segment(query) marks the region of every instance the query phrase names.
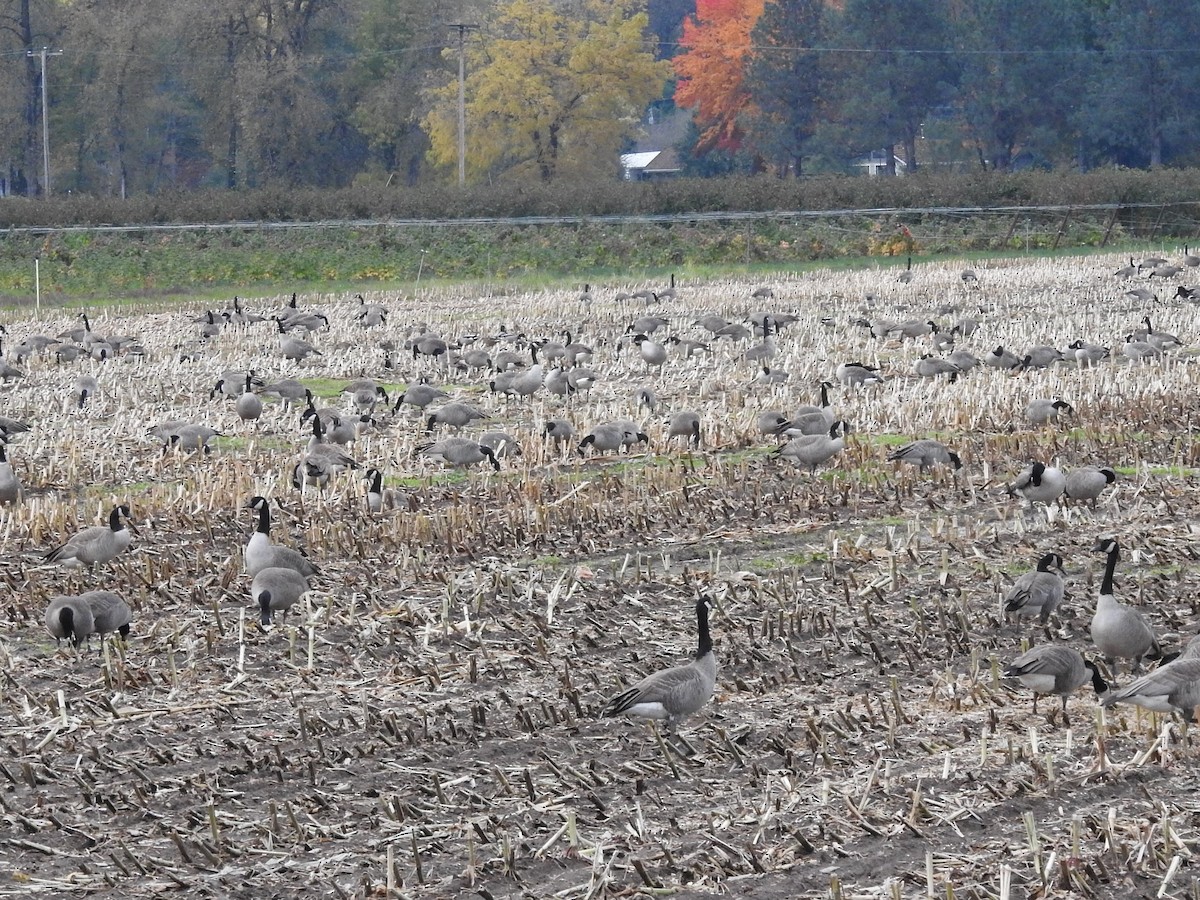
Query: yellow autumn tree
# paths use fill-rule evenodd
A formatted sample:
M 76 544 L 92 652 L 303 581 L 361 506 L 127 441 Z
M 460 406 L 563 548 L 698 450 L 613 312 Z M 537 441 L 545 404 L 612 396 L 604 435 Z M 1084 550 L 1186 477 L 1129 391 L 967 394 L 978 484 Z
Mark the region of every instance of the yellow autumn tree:
M 467 174 L 472 179 L 488 176 L 555 178 L 607 175 L 616 172 L 621 145 L 638 124 L 645 105 L 661 96 L 671 70 L 668 62 L 656 60 L 643 0 L 582 0 L 567 7 L 542 0 L 510 0 L 500 6 L 491 22 L 468 40 L 465 93 Z M 457 45 L 446 53 L 455 64 L 449 80 L 429 92 L 430 109 L 423 122 L 431 144 L 430 161 L 450 172 L 458 169 L 458 110 Z

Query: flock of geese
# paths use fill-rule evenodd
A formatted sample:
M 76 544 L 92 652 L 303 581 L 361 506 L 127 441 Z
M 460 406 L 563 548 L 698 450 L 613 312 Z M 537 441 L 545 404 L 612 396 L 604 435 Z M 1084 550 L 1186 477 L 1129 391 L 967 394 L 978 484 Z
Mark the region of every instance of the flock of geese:
M 444 466 L 502 468 L 502 461 L 520 457 L 525 439 L 490 425 L 496 408 L 539 408 L 540 438 L 564 460 L 675 442 L 692 452 L 706 449 L 711 428 L 703 409 L 680 405 L 669 374 L 720 355 L 741 366 L 751 387 L 781 394 L 790 378 L 777 364 L 805 339 L 799 316 L 784 310 L 767 287 L 754 292 L 749 301 L 762 305 L 740 317 L 679 311 L 685 289 L 672 276 L 668 288 L 619 299 L 628 316 L 619 332 L 584 343 L 577 327 L 531 337 L 512 327 L 486 333 L 437 334 L 426 325 L 377 341 L 372 372 L 348 382 L 341 391 L 347 407 L 321 407 L 312 388 L 297 376 L 268 381 L 251 365 L 222 371 L 209 397 L 231 402 L 238 420 L 248 426 L 297 412 L 307 438 L 290 464 L 290 483 L 300 491 L 341 486 L 343 473 L 366 474 L 362 502 L 372 515 L 414 510 L 412 497 L 387 485 L 383 461 L 364 466 L 351 450 L 360 438 L 402 424 L 420 435 L 413 447 L 417 459 Z M 836 460 L 855 430 L 848 416 L 835 411 L 830 393 L 840 388 L 859 397 L 898 379 L 960 381 L 980 367 L 1005 371 L 1013 377 L 1062 365 L 1086 369 L 1118 363 L 1155 364 L 1185 346 L 1178 337 L 1155 328 L 1148 314 L 1110 349 L 1081 335 L 1062 345 L 971 347 L 987 310 L 943 324 L 932 318 L 891 319 L 872 315 L 875 299 L 868 295 L 852 324 L 866 339 L 857 358 L 827 361 L 826 379 L 816 385 L 815 403 L 756 409 L 751 431 L 769 444 L 771 455 L 811 474 Z M 1090 681 L 1107 704 L 1128 703 L 1189 715 L 1200 695 L 1200 645 L 1193 641 L 1176 657 L 1165 656 L 1145 618 L 1115 598 L 1112 585 L 1120 550 L 1115 539 L 1103 539 L 1095 549 L 1107 555 L 1105 578 L 1091 625 L 1091 638 L 1113 673 L 1118 661 L 1164 660 L 1156 669 L 1120 689 L 1111 690 L 1098 667 L 1072 648 L 1052 643 L 1036 647 L 1009 663 L 1004 672 L 1035 693 L 1060 695 L 1065 718 L 1067 697 Z M 197 316 L 194 336 L 172 348 L 180 360 L 199 360 L 232 329 L 270 328 L 275 340 L 274 361 L 301 376 L 306 366 L 336 360 L 337 348 L 321 340 L 339 316 L 302 307 L 296 295 L 272 315 L 256 315 L 235 298 L 230 308 Z M 695 603 L 698 647 L 690 663 L 653 673 L 607 702 L 602 712 L 665 720 L 669 727 L 702 707 L 714 693 L 716 666 L 706 600 Z M 302 598 L 321 569 L 301 552 L 271 542 L 271 500 L 258 494 L 246 504 L 258 522 L 243 551 L 251 599 L 265 627 Z M 70 405 L 82 410 L 102 392 L 103 365 L 115 358 L 147 353 L 136 337 L 100 337 L 84 315 L 81 325 L 52 338 L 29 334 L 11 349 L 3 381 L 26 377 L 16 365 L 49 354 L 58 365 L 89 361 L 93 371 L 78 376 L 69 394 Z M 1049 461 L 1032 460 L 1006 487 L 1030 505 L 1083 501 L 1094 507 L 1118 476 L 1104 460 L 1064 471 Z M 45 622 L 53 637 L 84 645 L 91 635 L 128 634 L 132 617 L 127 603 L 111 591 L 91 591 L 53 598 Z M 84 529 L 44 555 L 47 563 L 93 568 L 105 564 L 130 547 L 130 506 L 114 506 L 108 524 Z M 1047 623 L 1063 596 L 1061 556 L 1049 554 L 1015 583 L 1005 602 L 1007 611 Z M 170 419 L 148 426 L 164 454 L 175 450 L 207 457 L 224 432 L 206 422 Z M 581 425 L 573 405 L 616 377 L 643 381 L 625 398 L 634 414 Z M 887 461 L 914 466 L 923 475 L 941 467 L 963 469 L 963 454 L 934 437 L 921 437 L 886 453 Z M 35 425 L 0 417 L 0 502 L 19 502 L 23 495 L 5 446 Z M 1075 410 L 1062 396 L 1033 397 L 1024 413 L 1027 428 L 1052 428 Z M 357 328 L 387 330 L 391 310 L 361 298 L 349 321 Z M 925 343 L 910 372 L 890 370 L 871 347 L 903 348 Z M 1165 278 L 1166 261 L 1148 260 L 1117 276 Z M 469 400 L 453 380 L 472 381 L 472 396 L 489 398 L 493 409 Z M 587 315 L 597 297 L 590 286 L 578 299 L 580 313 Z M 979 291 L 983 278 L 972 270 L 960 279 L 967 291 Z M 910 263 L 899 280 L 907 287 L 918 282 Z M 675 305 L 642 313 L 633 303 Z M 837 322 L 822 317 L 818 328 L 837 328 Z M 652 437 L 648 416 L 661 423 Z

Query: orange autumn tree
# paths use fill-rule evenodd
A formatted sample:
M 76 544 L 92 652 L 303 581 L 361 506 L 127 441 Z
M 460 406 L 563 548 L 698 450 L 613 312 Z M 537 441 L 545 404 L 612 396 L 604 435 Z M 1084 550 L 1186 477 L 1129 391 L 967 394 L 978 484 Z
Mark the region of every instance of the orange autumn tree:
M 697 0 L 695 16 L 685 19 L 680 43 L 686 50 L 671 60 L 678 78 L 674 98 L 677 106 L 694 110 L 694 117 L 701 133 L 695 148 L 696 155 L 703 155 L 714 149 L 735 151 L 741 148 L 743 135 L 738 125 L 739 116 L 751 108 L 751 97 L 743 82 L 751 41 L 751 32 L 764 10 L 765 0 Z

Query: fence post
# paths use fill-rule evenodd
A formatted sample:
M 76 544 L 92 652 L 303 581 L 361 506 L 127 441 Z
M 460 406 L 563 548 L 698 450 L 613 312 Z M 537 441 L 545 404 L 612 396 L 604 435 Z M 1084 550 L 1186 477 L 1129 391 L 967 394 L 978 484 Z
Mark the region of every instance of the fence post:
M 1052 245 L 1051 250 L 1056 251 L 1061 239 L 1065 235 L 1073 210 L 1069 207 L 1060 225 Z
M 1113 228 L 1118 217 L 1121 208 L 1118 204 L 1113 210 L 1106 227 L 1104 235 L 1100 246 L 1103 248 L 1107 245 Z

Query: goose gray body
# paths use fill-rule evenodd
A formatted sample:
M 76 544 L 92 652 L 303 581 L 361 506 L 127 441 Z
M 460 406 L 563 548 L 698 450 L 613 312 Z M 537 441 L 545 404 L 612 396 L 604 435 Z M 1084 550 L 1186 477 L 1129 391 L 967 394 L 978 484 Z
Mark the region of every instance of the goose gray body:
M 1077 650 L 1059 645 L 1040 645 L 1023 654 L 1004 667 L 1004 675 L 1015 679 L 1034 693 L 1034 713 L 1036 709 L 1037 696 L 1041 694 L 1055 694 L 1061 696 L 1063 713 L 1065 717 L 1068 696 L 1091 681 L 1098 695 L 1109 689 L 1094 663 L 1085 660 Z
M 1110 467 L 1083 466 L 1069 471 L 1065 477 L 1064 495 L 1071 500 L 1081 500 L 1088 501 L 1094 509 L 1097 500 L 1108 486 L 1116 481 L 1116 472 Z
M 451 437 L 416 448 L 419 455 L 428 460 L 455 467 L 471 466 L 486 461 L 495 469 L 499 472 L 500 466 L 496 453 L 491 448 L 469 438 Z
M 447 425 L 458 430 L 476 420 L 490 418 L 487 414 L 467 404 L 459 402 L 452 402 L 444 405 L 428 416 L 426 430 L 428 432 L 432 432 L 437 424 Z
M 1034 462 L 1023 470 L 1008 486 L 1009 495 L 1019 495 L 1030 503 L 1031 508 L 1037 503 L 1049 504 L 1059 497 L 1065 489 L 1065 476 L 1057 467 L 1049 467 L 1040 462 Z
M 267 567 L 254 574 L 251 587 L 251 595 L 254 603 L 259 608 L 261 625 L 270 625 L 274 611 L 285 611 L 297 602 L 309 589 L 308 581 L 303 575 L 294 569 L 285 567 Z
M 683 410 L 671 414 L 667 421 L 667 437 L 682 437 L 686 443 L 699 448 L 701 441 L 701 418 L 698 412 L 690 410 Z
M 702 598 L 696 605 L 698 644 L 694 658 L 687 664 L 656 672 L 646 677 L 630 688 L 610 699 L 601 712 L 602 716 L 628 715 L 665 721 L 668 731 L 681 719 L 701 709 L 710 699 L 715 688 L 717 664 L 709 631 L 707 603 Z
M 123 504 L 114 507 L 110 513 L 108 525 L 88 527 L 78 532 L 61 545 L 47 552 L 44 557 L 45 561 L 73 567 L 88 566 L 109 562 L 130 545 L 131 536 L 123 520 L 130 518 L 129 506 Z
M 596 426 L 579 442 L 577 451 L 581 456 L 585 455 L 585 449 L 589 447 L 602 452 L 616 452 L 639 441 L 648 441 L 648 436 L 638 430 L 636 424 L 626 421 L 607 422 Z
M 961 459 L 956 452 L 949 449 L 940 441 L 933 439 L 921 439 L 906 445 L 896 450 L 887 457 L 889 461 L 896 461 L 918 466 L 921 472 L 926 472 L 935 465 L 953 465 L 956 470 L 962 467 Z
M 951 381 L 955 380 L 960 373 L 960 369 L 950 361 L 929 355 L 924 355 L 915 362 L 916 375 L 927 378 L 932 378 L 944 375 L 948 376 Z
M 291 568 L 306 578 L 318 574 L 319 570 L 315 564 L 301 553 L 291 548 L 273 544 L 270 538 L 270 526 L 271 522 L 269 502 L 261 496 L 255 496 L 245 504 L 245 508 L 257 510 L 259 517 L 257 528 L 248 541 L 244 551 L 245 571 L 253 577 L 266 568 Z
M 839 364 L 835 371 L 835 376 L 844 386 L 859 387 L 876 383 L 882 383 L 884 379 L 878 369 L 858 362 L 849 362 Z
M 1167 713 L 1180 712 L 1187 721 L 1194 721 L 1194 710 L 1200 703 L 1200 658 L 1186 655 L 1186 650 L 1184 655 L 1138 678 L 1124 688 L 1111 692 L 1101 702 L 1106 708 L 1120 703 L 1131 704 L 1157 712 Z
M 55 596 L 51 601 L 46 611 L 44 620 L 47 628 L 59 643 L 64 639 L 69 639 L 76 648 L 83 644 L 95 630 L 94 618 L 90 606 L 83 598 L 74 596 Z
M 1152 629 L 1140 611 L 1121 603 L 1115 598 L 1113 585 L 1115 569 L 1119 556 L 1119 545 L 1115 539 L 1100 540 L 1093 549 L 1106 554 L 1106 566 L 1095 613 L 1090 622 L 1090 634 L 1097 649 L 1110 661 L 1125 659 L 1131 660 L 1132 670 L 1136 671 L 1140 666 L 1142 658 L 1153 652 L 1157 656 L 1161 656 L 1157 640 Z
M 261 417 L 263 410 L 263 401 L 253 392 L 253 372 L 247 372 L 245 379 L 243 392 L 237 397 L 235 409 L 241 421 L 254 421 Z
M 114 592 L 102 590 L 84 592 L 79 598 L 87 604 L 92 613 L 94 632 L 102 636 L 117 631 L 123 640 L 129 636 L 132 619 L 132 611 L 124 599 Z
M 1073 406 L 1060 398 L 1036 398 L 1029 403 L 1026 410 L 1026 416 L 1031 425 L 1042 426 L 1057 421 L 1062 414 L 1074 414 Z
M 839 420 L 833 423 L 828 432 L 823 434 L 795 437 L 780 446 L 773 451 L 779 458 L 788 460 L 799 466 L 807 466 L 813 473 L 821 465 L 827 462 L 845 448 L 845 423 Z
M 6 447 L 4 443 L 0 440 L 0 503 L 19 503 L 23 498 L 23 489 L 10 461 L 8 460 Z
M 1035 570 L 1024 573 L 1013 584 L 1005 596 L 1005 611 L 1028 617 L 1037 616 L 1042 624 L 1046 623 L 1050 616 L 1062 601 L 1065 591 L 1065 583 L 1061 575 L 1063 563 L 1061 556 L 1056 553 L 1048 553 L 1040 559 Z
M 550 440 L 556 443 L 559 443 L 573 439 L 576 433 L 572 424 L 566 419 L 557 418 L 548 420 L 545 424 L 543 430 L 543 434 Z

